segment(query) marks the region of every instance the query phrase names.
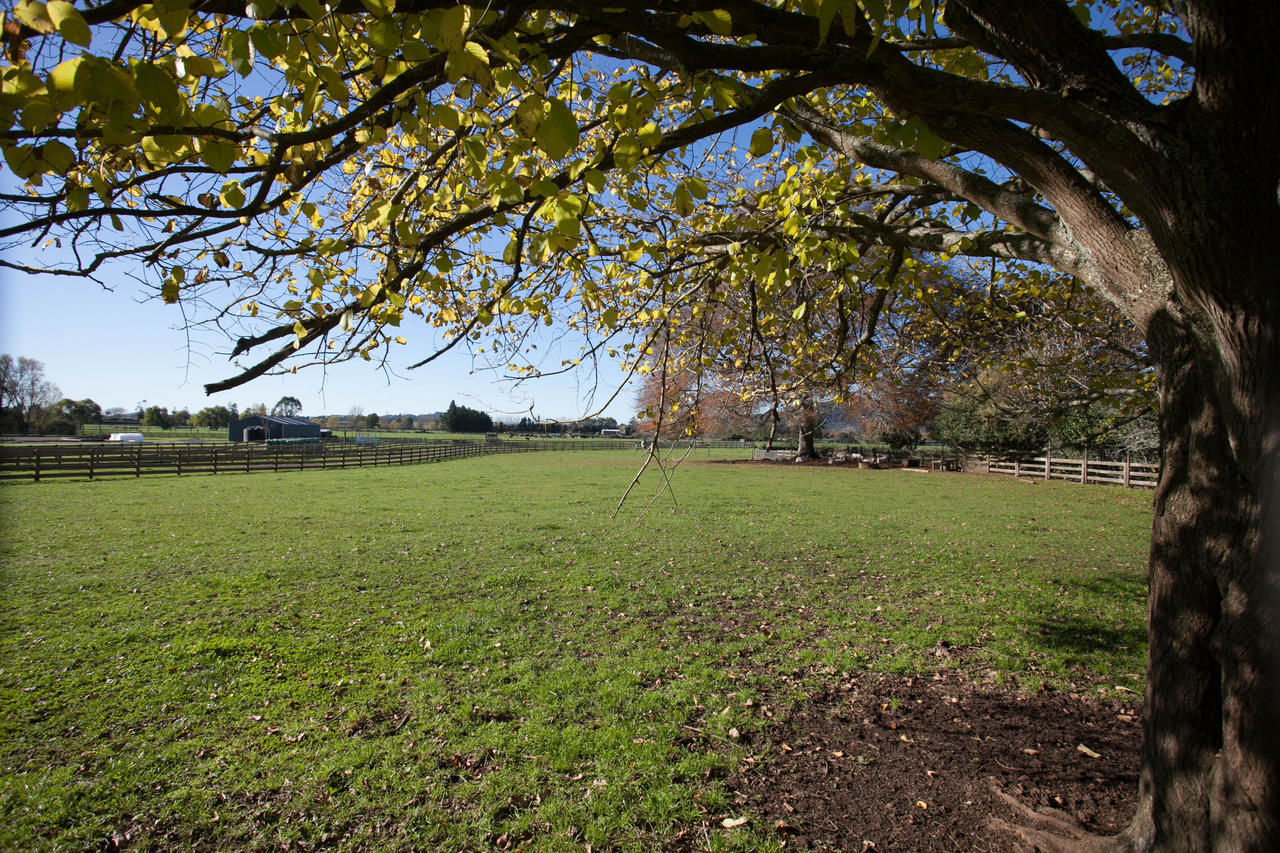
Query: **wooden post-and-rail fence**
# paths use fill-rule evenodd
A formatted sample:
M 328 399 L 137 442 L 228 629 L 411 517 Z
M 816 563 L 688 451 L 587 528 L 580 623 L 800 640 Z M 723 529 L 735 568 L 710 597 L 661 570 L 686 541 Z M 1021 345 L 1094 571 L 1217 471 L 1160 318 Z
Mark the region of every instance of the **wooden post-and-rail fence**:
M 1131 461 L 1128 454 L 1121 461 L 1104 461 L 1090 458 L 1086 452 L 1081 459 L 1058 458 L 1051 455 L 1032 457 L 1004 458 L 989 457 L 984 460 L 987 473 L 1009 475 L 1013 477 L 1049 480 L 1061 480 L 1085 484 L 1120 485 L 1126 488 L 1156 488 L 1160 467 L 1156 464 Z
M 44 480 L 70 478 L 96 479 L 105 477 L 294 471 L 423 463 L 499 453 L 553 450 L 610 450 L 634 448 L 634 441 L 589 440 L 505 441 L 442 440 L 438 441 L 392 440 L 370 443 L 328 442 L 309 444 L 266 445 L 255 443 L 193 443 L 165 442 L 0 446 L 0 480 Z

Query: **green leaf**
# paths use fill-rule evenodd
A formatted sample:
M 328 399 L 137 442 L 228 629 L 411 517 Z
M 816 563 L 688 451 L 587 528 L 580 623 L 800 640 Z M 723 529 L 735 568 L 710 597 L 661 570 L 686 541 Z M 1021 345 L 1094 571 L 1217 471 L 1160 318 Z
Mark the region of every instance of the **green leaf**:
M 637 133 L 640 140 L 646 147 L 651 149 L 660 145 L 663 138 L 662 132 L 656 123 L 650 121 L 640 128 Z
M 386 17 L 375 20 L 368 25 L 368 35 L 369 43 L 378 55 L 390 57 L 395 54 L 401 44 L 402 38 L 399 25 L 394 18 Z
M 167 304 L 172 304 L 178 302 L 181 284 L 185 281 L 186 274 L 184 268 L 179 266 L 174 266 L 170 271 L 170 273 L 163 283 L 161 292 L 163 301 Z
M 732 20 L 730 12 L 724 9 L 716 9 L 714 10 L 694 13 L 693 18 L 703 24 L 713 33 L 717 35 L 728 36 L 732 31 Z
M 76 153 L 69 147 L 57 140 L 51 140 L 40 147 L 40 158 L 51 167 L 53 172 L 66 174 L 76 164 Z
M 566 236 L 573 237 L 577 237 L 580 233 L 580 220 L 575 216 L 569 214 L 561 208 L 557 208 L 555 216 L 555 227 L 557 232 Z
M 683 182 L 687 187 L 691 195 L 698 200 L 705 200 L 708 194 L 706 183 L 702 179 L 695 177 L 690 177 Z
M 836 14 L 840 10 L 841 0 L 820 0 L 818 9 L 819 31 L 819 45 L 826 43 L 830 28 Z
M 237 209 L 243 206 L 245 201 L 245 196 L 243 188 L 239 181 L 232 180 L 225 183 L 219 195 L 220 201 L 226 206 L 230 208 Z
M 67 192 L 66 203 L 66 207 L 68 211 L 77 212 L 88 209 L 89 205 L 89 192 L 87 188 L 81 187 L 69 187 Z
M 584 198 L 574 195 L 569 195 L 549 203 L 553 205 L 551 211 L 557 232 L 568 237 L 577 237 L 580 232 L 580 217 L 585 207 Z
M 493 195 L 500 204 L 507 205 L 516 205 L 523 201 L 525 197 L 524 189 L 513 179 L 505 176 L 493 194 Z
M 258 53 L 267 59 L 274 59 L 283 52 L 283 46 L 279 37 L 268 25 L 258 24 L 249 33 L 250 40 Z
M 249 18 L 256 20 L 264 20 L 268 18 L 276 12 L 278 8 L 278 4 L 273 0 L 252 0 L 246 6 L 246 13 Z M 166 26 L 165 29 L 171 33 L 175 32 L 170 27 Z
M 4 155 L 6 163 L 16 176 L 23 179 L 28 178 L 40 172 L 40 161 L 31 147 L 19 146 L 4 146 Z
M 228 114 L 213 103 L 203 103 L 196 106 L 193 111 L 193 116 L 197 124 L 203 127 L 215 127 L 220 123 L 228 120 Z
M 82 47 L 89 47 L 92 36 L 89 26 L 80 13 L 68 0 L 50 0 L 46 6 L 47 14 L 59 33 L 66 40 Z
M 13 15 L 23 24 L 39 33 L 46 34 L 51 34 L 57 31 L 56 25 L 53 21 L 45 4 L 34 0 L 23 0 L 13 7 Z
M 472 136 L 470 136 L 463 140 L 462 144 L 464 151 L 469 158 L 478 164 L 482 164 L 486 161 L 488 154 L 488 150 L 483 141 Z
M 770 152 L 774 146 L 774 140 L 772 132 L 768 127 L 762 127 L 754 131 L 751 137 L 749 152 L 754 157 L 761 157 Z
M 555 182 L 545 178 L 539 178 L 531 183 L 528 189 L 530 195 L 536 197 L 548 198 L 556 195 L 559 191 L 559 187 Z
M 475 42 L 467 41 L 461 51 L 450 52 L 446 59 L 446 74 L 450 82 L 457 82 L 465 77 L 470 77 L 482 86 L 487 86 L 492 82 L 492 78 L 489 67 L 489 59 L 488 54 L 482 46 Z
M 131 62 L 138 92 L 143 101 L 150 104 L 160 113 L 178 109 L 182 100 L 176 82 L 162 66 L 148 62 Z
M 587 169 L 583 175 L 584 181 L 588 188 L 593 193 L 599 193 L 603 191 L 605 184 L 605 178 L 604 173 L 596 169 Z
M 576 118 L 565 102 L 557 98 L 549 101 L 550 110 L 548 115 L 538 127 L 535 137 L 536 144 L 553 159 L 562 159 L 577 146 L 579 139 L 579 131 Z
M 247 31 L 231 29 L 225 32 L 222 38 L 222 50 L 224 58 L 231 68 L 243 77 L 249 75 L 252 71 L 252 60 L 249 35 Z
M 523 99 L 516 109 L 515 116 L 516 127 L 523 135 L 533 138 L 544 118 L 543 99 L 535 94 L 531 94 Z
M 520 243 L 513 235 L 504 249 L 503 256 L 503 262 L 509 265 L 515 265 L 520 259 Z
M 793 319 L 798 320 L 802 319 L 805 315 L 807 311 L 807 302 L 802 302 L 793 310 L 792 315 Z
M 861 5 L 867 12 L 873 23 L 879 24 L 884 22 L 888 12 L 885 0 L 860 0 Z
M 166 138 L 163 142 L 157 136 L 144 136 L 141 142 L 141 148 L 147 159 L 154 168 L 160 168 L 174 162 L 178 159 L 172 145 L 171 140 Z
M 235 163 L 240 153 L 237 145 L 217 140 L 205 140 L 201 148 L 201 156 L 204 162 L 212 169 L 221 174 L 226 174 Z
M 685 182 L 678 185 L 674 195 L 674 207 L 677 214 L 681 216 L 688 216 L 695 208 L 695 204 Z
M 639 140 L 636 136 L 629 134 L 620 138 L 615 145 L 613 152 L 616 165 L 621 169 L 625 171 L 634 167 L 644 155 L 644 149 Z
M 948 143 L 936 134 L 924 121 L 914 118 L 909 121 L 908 125 L 914 129 L 915 135 L 914 149 L 923 156 L 931 160 L 936 160 L 944 155 L 949 148 Z
M 466 43 L 466 34 L 470 23 L 471 9 L 466 6 L 457 6 L 445 11 L 442 17 L 438 37 L 435 42 L 443 49 L 450 52 L 461 51 Z
M 75 91 L 77 73 L 79 68 L 84 61 L 84 57 L 80 56 L 60 63 L 51 70 L 48 77 L 48 86 L 51 91 L 59 93 L 69 93 Z

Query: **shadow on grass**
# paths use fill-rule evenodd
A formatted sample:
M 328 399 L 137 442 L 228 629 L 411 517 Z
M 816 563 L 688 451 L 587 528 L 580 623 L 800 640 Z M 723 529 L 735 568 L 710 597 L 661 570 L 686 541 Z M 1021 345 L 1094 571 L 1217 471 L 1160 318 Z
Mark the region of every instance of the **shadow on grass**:
M 1098 596 L 1117 601 L 1131 600 L 1145 602 L 1148 588 L 1146 573 L 1127 573 L 1099 574 L 1089 577 L 1075 577 L 1070 582 L 1071 587 Z
M 1092 619 L 1077 617 L 1059 618 L 1049 617 L 1038 620 L 1031 626 L 1039 644 L 1066 658 L 1081 662 L 1098 655 L 1105 655 L 1117 649 L 1139 649 L 1146 641 L 1146 630 L 1141 626 L 1132 626 L 1120 628 Z

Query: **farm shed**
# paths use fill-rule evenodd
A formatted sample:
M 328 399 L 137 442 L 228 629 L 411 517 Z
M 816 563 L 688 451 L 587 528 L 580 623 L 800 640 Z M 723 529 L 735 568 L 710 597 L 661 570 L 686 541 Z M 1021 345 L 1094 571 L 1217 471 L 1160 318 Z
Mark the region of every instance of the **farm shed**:
M 264 415 L 259 415 L 233 421 L 228 425 L 228 440 L 234 442 L 250 441 L 258 442 L 270 439 L 303 438 L 321 438 L 321 427 L 304 418 Z

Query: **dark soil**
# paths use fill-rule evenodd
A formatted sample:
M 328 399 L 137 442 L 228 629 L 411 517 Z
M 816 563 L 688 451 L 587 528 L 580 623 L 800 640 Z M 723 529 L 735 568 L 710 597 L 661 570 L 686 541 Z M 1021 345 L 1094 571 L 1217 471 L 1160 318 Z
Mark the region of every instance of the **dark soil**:
M 1099 703 L 1076 695 L 1054 692 L 1026 695 L 971 683 L 956 675 L 911 678 L 865 675 L 833 686 L 776 728 L 769 753 L 727 781 L 742 809 L 764 816 L 784 840 L 786 849 L 860 851 L 1010 851 L 1020 849 L 1017 837 L 999 822 L 1018 826 L 1019 818 L 995 791 L 1003 791 L 1027 807 L 1053 809 L 1073 818 L 1094 834 L 1115 834 L 1127 823 L 1136 803 L 1140 741 L 1140 709 Z

